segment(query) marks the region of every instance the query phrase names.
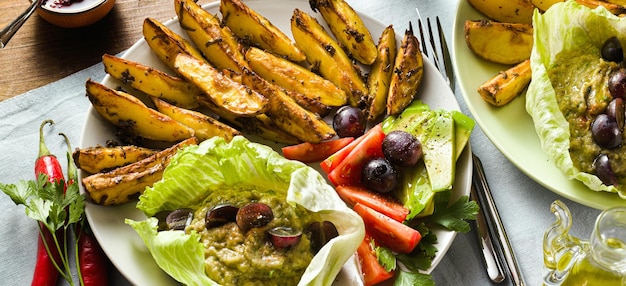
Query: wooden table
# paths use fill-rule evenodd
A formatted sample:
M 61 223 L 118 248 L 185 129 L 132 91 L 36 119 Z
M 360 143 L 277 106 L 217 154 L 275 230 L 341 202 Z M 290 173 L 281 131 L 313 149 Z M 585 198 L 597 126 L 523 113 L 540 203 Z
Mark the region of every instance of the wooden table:
M 115 54 L 125 50 L 142 37 L 142 22 L 147 16 L 161 21 L 165 21 L 175 16 L 173 1 L 153 0 L 117 0 L 114 7 L 108 15 L 100 21 L 88 27 L 71 29 L 57 27 L 47 22 L 35 13 L 31 17 L 14 36 L 4 49 L 0 49 L 0 101 L 16 96 L 30 90 L 60 79 L 101 61 L 101 56 L 106 53 Z M 29 7 L 29 0 L 0 0 L 0 30 Z M 213 0 L 200 0 L 200 5 Z

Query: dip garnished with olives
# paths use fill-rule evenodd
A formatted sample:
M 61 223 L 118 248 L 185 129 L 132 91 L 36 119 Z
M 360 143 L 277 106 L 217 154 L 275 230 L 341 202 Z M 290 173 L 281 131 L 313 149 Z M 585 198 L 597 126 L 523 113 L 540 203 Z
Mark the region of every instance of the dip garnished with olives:
M 219 136 L 179 151 L 172 159 L 161 180 L 145 190 L 136 206 L 149 217 L 141 221 L 127 219 L 126 223 L 133 227 L 143 241 L 160 268 L 182 284 L 193 285 L 330 285 L 346 261 L 351 258 L 365 235 L 363 220 L 341 200 L 335 191 L 317 171 L 302 163 L 285 159 L 269 147 L 249 141 L 240 135 L 227 142 Z
M 626 19 L 615 16 L 603 8 L 590 9 L 573 1 L 565 1 L 554 5 L 543 14 L 536 12 L 533 17 L 534 44 L 531 56 L 532 79 L 526 95 L 526 109 L 532 118 L 543 149 L 549 157 L 567 178 L 579 180 L 592 190 L 614 192 L 626 199 L 626 142 L 624 136 L 625 116 L 624 105 L 626 81 L 626 73 L 622 46 L 626 43 Z

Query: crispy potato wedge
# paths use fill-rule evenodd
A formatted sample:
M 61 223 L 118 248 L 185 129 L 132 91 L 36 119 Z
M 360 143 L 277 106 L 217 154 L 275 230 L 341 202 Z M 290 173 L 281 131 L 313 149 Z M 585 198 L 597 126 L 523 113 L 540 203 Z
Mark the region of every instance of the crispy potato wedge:
M 278 127 L 266 114 L 261 114 L 254 117 L 238 117 L 221 109 L 206 97 L 199 97 L 198 101 L 210 111 L 229 123 L 233 126 L 239 129 L 247 135 L 256 136 L 273 142 L 286 144 L 289 145 L 301 143 L 302 141 Z
M 154 53 L 158 56 L 160 60 L 173 70 L 175 70 L 173 61 L 176 56 L 181 53 L 187 54 L 199 60 L 205 60 L 202 54 L 189 42 L 155 19 L 149 18 L 145 18 L 143 25 L 143 35 L 148 45 Z
M 530 66 L 530 60 L 526 60 L 505 71 L 499 73 L 484 83 L 478 88 L 478 92 L 483 99 L 494 106 L 502 106 L 508 103 L 523 92 L 530 83 L 532 74 Z
M 314 11 L 318 10 L 322 16 L 335 37 L 352 57 L 363 64 L 370 65 L 373 63 L 377 55 L 378 51 L 370 32 L 364 24 L 360 17 L 348 3 L 342 0 L 310 0 L 309 2 L 311 7 Z
M 324 117 L 328 115 L 332 110 L 332 108 L 324 104 L 317 100 L 311 98 L 301 93 L 285 89 L 280 87 L 284 93 L 290 97 L 299 105 L 305 109 L 318 115 Z
M 346 92 L 337 87 L 336 85 L 329 81 L 305 68 L 290 61 L 276 56 L 257 48 L 252 47 L 246 51 L 245 58 L 252 70 L 263 78 L 283 88 L 297 92 L 320 102 L 325 105 L 332 106 L 341 106 L 346 104 L 347 100 Z
M 237 0 L 222 0 L 220 3 L 220 11 L 222 15 L 222 24 L 230 28 L 235 35 L 249 43 L 296 62 L 301 62 L 306 60 L 305 54 L 301 51 L 287 35 L 275 26 L 267 19 L 249 7 L 241 1 Z
M 153 101 L 158 111 L 187 126 L 193 129 L 195 137 L 200 141 L 202 141 L 217 136 L 224 138 L 226 141 L 230 141 L 234 136 L 241 135 L 239 131 L 221 122 L 216 119 L 199 112 L 178 107 L 161 100 L 154 98 Z
M 150 186 L 162 178 L 163 171 L 169 163 L 172 157 L 179 150 L 187 146 L 199 144 L 195 137 L 191 137 L 173 146 L 134 163 L 118 168 L 106 173 L 99 173 L 88 176 L 82 179 L 82 182 L 88 195 L 94 203 L 102 205 L 120 205 L 131 201 L 137 198 L 144 191 L 146 187 Z
M 267 99 L 256 92 L 224 75 L 207 63 L 194 57 L 184 53 L 180 53 L 174 57 L 173 62 L 174 69 L 185 78 L 196 85 L 204 94 L 218 106 L 235 115 L 240 116 L 254 116 L 263 113 L 267 108 Z
M 180 78 L 169 75 L 163 72 L 136 62 L 120 58 L 108 54 L 104 54 L 102 60 L 105 70 L 110 76 L 152 97 L 160 98 L 183 108 L 193 109 L 199 106 L 195 99 L 201 93 L 196 86 Z
M 464 27 L 466 44 L 473 53 L 482 58 L 496 63 L 505 64 L 517 64 L 529 58 L 533 44 L 533 29 L 530 24 L 512 23 L 502 23 L 493 21 L 486 19 L 481 20 L 466 20 Z
M 616 5 L 622 6 L 626 6 L 626 0 L 606 0 L 602 1 L 605 2 Z
M 566 0 L 531 0 L 531 3 L 536 6 L 539 10 L 544 11 L 545 11 L 551 7 L 553 5 L 560 2 L 564 2 Z
M 232 31 L 227 27 L 222 27 L 219 19 L 214 15 L 201 8 L 202 7 L 191 0 L 175 0 L 175 7 L 179 22 L 181 26 L 209 62 L 219 70 L 228 69 L 241 72 L 241 67 L 248 67 L 244 58 L 241 47 Z
M 268 82 L 260 77 L 250 70 L 244 69 L 242 75 L 242 82 L 256 91 L 266 96 L 269 100 L 269 108 L 267 114 L 281 129 L 303 141 L 313 143 L 318 143 L 331 138 L 335 136 L 336 134 L 332 127 L 327 124 L 321 117 L 311 112 L 306 110 L 299 105 L 280 88 Z
M 364 108 L 369 105 L 367 101 L 368 90 L 359 70 L 352 62 L 348 56 L 339 45 L 324 29 L 317 20 L 299 9 L 295 9 L 291 21 L 291 30 L 297 45 L 305 54 L 309 62 L 313 65 L 313 69 L 319 72 L 323 77 L 332 82 L 347 93 L 348 101 L 350 105 Z
M 614 3 L 609 1 L 589 0 L 575 0 L 580 4 L 586 6 L 593 9 L 599 6 L 603 6 L 605 8 L 613 14 L 618 15 L 626 14 L 626 7 Z
M 124 92 L 111 89 L 90 79 L 86 83 L 86 87 L 87 95 L 94 108 L 101 116 L 114 125 L 123 128 L 132 130 L 136 135 L 148 139 L 170 142 L 177 142 L 192 137 L 194 133 L 192 129 L 155 110 L 148 107 L 141 101 L 132 95 Z
M 411 24 L 406 31 L 395 59 L 392 76 L 391 76 L 389 92 L 387 99 L 387 115 L 396 115 L 403 111 L 405 107 L 409 105 L 413 100 L 422 81 L 424 71 L 422 54 L 420 50 L 420 43 L 413 33 Z
M 505 23 L 522 23 L 531 24 L 533 12 L 535 7 L 531 1 L 532 0 L 467 0 L 476 10 L 493 20 Z
M 152 149 L 130 145 L 120 146 L 111 147 L 99 146 L 76 149 L 72 154 L 73 159 L 79 169 L 91 174 L 109 171 L 119 167 L 127 165 L 144 159 L 156 153 L 158 151 Z
M 373 64 L 367 81 L 370 100 L 370 105 L 368 113 L 368 120 L 373 120 L 381 115 L 385 114 L 387 100 L 393 68 L 395 61 L 397 49 L 396 47 L 395 32 L 392 25 L 385 27 L 379 39 L 377 56 Z

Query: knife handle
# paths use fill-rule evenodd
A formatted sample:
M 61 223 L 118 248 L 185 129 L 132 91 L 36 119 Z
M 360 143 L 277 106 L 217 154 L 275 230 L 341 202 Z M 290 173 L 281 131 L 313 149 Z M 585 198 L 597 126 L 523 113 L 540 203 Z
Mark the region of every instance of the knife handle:
M 487 222 L 483 210 L 482 204 L 477 196 L 475 187 L 473 185 L 470 191 L 471 197 L 475 200 L 479 207 L 479 211 L 474 224 L 477 235 L 477 239 L 480 245 L 483 256 L 483 260 L 487 274 L 492 282 L 499 283 L 503 281 L 506 277 L 502 269 L 500 258 L 496 253 L 488 228 Z

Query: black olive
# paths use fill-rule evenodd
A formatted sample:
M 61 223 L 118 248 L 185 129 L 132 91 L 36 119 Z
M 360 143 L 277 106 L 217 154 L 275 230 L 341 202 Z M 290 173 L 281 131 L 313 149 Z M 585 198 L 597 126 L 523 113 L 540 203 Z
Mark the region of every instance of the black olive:
M 219 227 L 229 222 L 236 222 L 236 218 L 239 208 L 229 204 L 219 204 L 207 211 L 205 219 L 206 227 L 207 228 Z
M 271 221 L 274 217 L 272 209 L 268 205 L 261 203 L 250 203 L 239 209 L 236 215 L 236 222 L 240 229 L 245 233 L 250 229 L 264 226 Z
M 268 230 L 269 237 L 272 244 L 277 248 L 288 248 L 296 245 L 300 241 L 302 234 L 302 230 L 295 229 L 288 227 L 275 227 Z
M 310 236 L 311 244 L 311 248 L 314 253 L 317 253 L 327 242 L 336 237 L 339 236 L 338 232 L 335 226 L 332 222 L 328 221 L 321 222 L 313 222 L 307 226 L 306 231 Z
M 617 179 L 612 169 L 608 155 L 604 154 L 600 154 L 594 161 L 593 165 L 595 169 L 595 173 L 598 178 L 606 185 L 617 185 Z
M 167 225 L 170 230 L 184 230 L 186 226 L 190 224 L 193 218 L 193 210 L 186 208 L 182 208 L 173 211 L 167 215 L 166 220 Z
M 624 58 L 623 49 L 619 40 L 617 37 L 613 36 L 605 41 L 601 49 L 601 54 L 603 59 L 614 62 L 618 63 L 622 62 Z

